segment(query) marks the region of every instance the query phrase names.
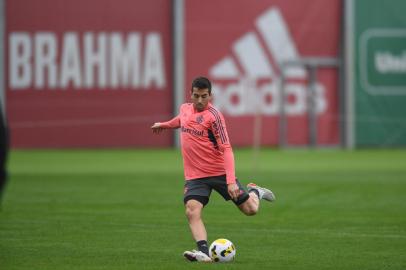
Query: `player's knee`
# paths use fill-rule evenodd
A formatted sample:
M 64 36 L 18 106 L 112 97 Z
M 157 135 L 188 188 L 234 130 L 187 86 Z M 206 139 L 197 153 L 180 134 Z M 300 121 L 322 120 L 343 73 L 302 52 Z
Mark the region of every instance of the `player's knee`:
M 240 208 L 243 213 L 248 216 L 252 216 L 256 214 L 258 211 L 258 205 L 257 205 L 253 203 L 248 200 L 243 205 L 242 204 Z
M 196 209 L 190 208 L 186 208 L 186 213 L 185 211 L 186 216 L 188 219 L 189 220 L 197 219 L 200 218 L 200 212 Z
M 196 205 L 195 205 L 191 203 L 188 203 L 184 206 L 186 207 L 185 212 L 186 215 L 189 220 L 197 218 L 200 218 L 201 208 Z
M 246 208 L 245 211 L 243 211 L 245 215 L 250 216 L 256 215 L 257 211 L 258 210 L 252 207 L 248 207 L 250 208 Z

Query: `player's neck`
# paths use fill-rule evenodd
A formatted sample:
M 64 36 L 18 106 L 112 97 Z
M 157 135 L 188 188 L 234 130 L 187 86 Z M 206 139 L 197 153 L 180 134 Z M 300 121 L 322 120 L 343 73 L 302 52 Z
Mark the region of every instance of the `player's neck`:
M 201 110 L 197 110 L 195 106 L 193 106 L 194 112 L 194 113 L 198 113 L 203 112 L 207 110 L 208 110 L 211 105 L 211 103 L 208 103 L 206 107 L 205 107 Z

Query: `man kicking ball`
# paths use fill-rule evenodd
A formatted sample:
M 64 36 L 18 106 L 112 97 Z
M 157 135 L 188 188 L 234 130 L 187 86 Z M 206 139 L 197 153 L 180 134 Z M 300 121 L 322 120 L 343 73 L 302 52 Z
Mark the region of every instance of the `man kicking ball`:
M 158 122 L 153 124 L 151 128 L 154 133 L 159 134 L 162 130 L 180 128 L 181 132 L 181 145 L 184 167 L 185 180 L 184 201 L 187 217 L 192 235 L 196 242 L 198 250 L 185 251 L 183 256 L 190 261 L 211 262 L 209 255 L 206 230 L 202 218 L 202 210 L 209 201 L 210 194 L 213 189 L 220 193 L 225 200 L 232 200 L 237 207 L 245 214 L 249 216 L 255 215 L 259 209 L 260 200 L 263 199 L 271 202 L 275 200 L 275 196 L 270 190 L 251 183 L 247 185 L 247 191 L 236 178 L 235 174 L 234 157 L 231 145 L 229 140 L 223 115 L 210 103 L 211 97 L 211 82 L 206 77 L 199 77 L 193 80 L 191 90 L 191 97 L 192 103 L 181 104 L 179 115 L 167 122 Z

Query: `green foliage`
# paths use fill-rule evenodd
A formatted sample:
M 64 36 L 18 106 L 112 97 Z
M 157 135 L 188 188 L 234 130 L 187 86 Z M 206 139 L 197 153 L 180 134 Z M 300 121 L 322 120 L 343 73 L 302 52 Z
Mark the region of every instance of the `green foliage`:
M 12 151 L 9 163 L 10 177 L 0 213 L 0 269 L 51 269 L 245 269 L 406 269 L 406 151 L 386 150 L 341 151 L 337 150 L 263 150 L 256 159 L 250 150 L 235 150 L 237 174 L 244 185 L 252 180 L 273 190 L 278 198 L 274 204 L 263 202 L 259 213 L 253 217 L 243 216 L 230 202 L 225 203 L 220 196 L 214 193 L 204 215 L 210 241 L 220 238 L 228 238 L 237 246 L 236 262 L 221 265 L 189 263 L 182 258 L 182 251 L 195 248 L 183 211 L 183 178 L 182 163 L 179 151 L 169 150 L 37 150 L 33 151 Z

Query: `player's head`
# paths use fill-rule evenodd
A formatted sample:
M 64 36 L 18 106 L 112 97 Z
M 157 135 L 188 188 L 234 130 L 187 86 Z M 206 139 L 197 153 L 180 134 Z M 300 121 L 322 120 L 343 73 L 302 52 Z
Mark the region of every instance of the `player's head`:
M 193 94 L 193 88 L 202 89 L 208 89 L 208 92 L 210 96 L 211 94 L 211 83 L 209 79 L 201 76 L 194 79 L 192 83 L 192 87 L 191 90 Z
M 192 84 L 191 93 L 191 99 L 193 103 L 194 107 L 197 111 L 203 111 L 207 106 L 211 98 L 211 84 L 210 80 L 204 77 L 198 77 L 193 80 Z

